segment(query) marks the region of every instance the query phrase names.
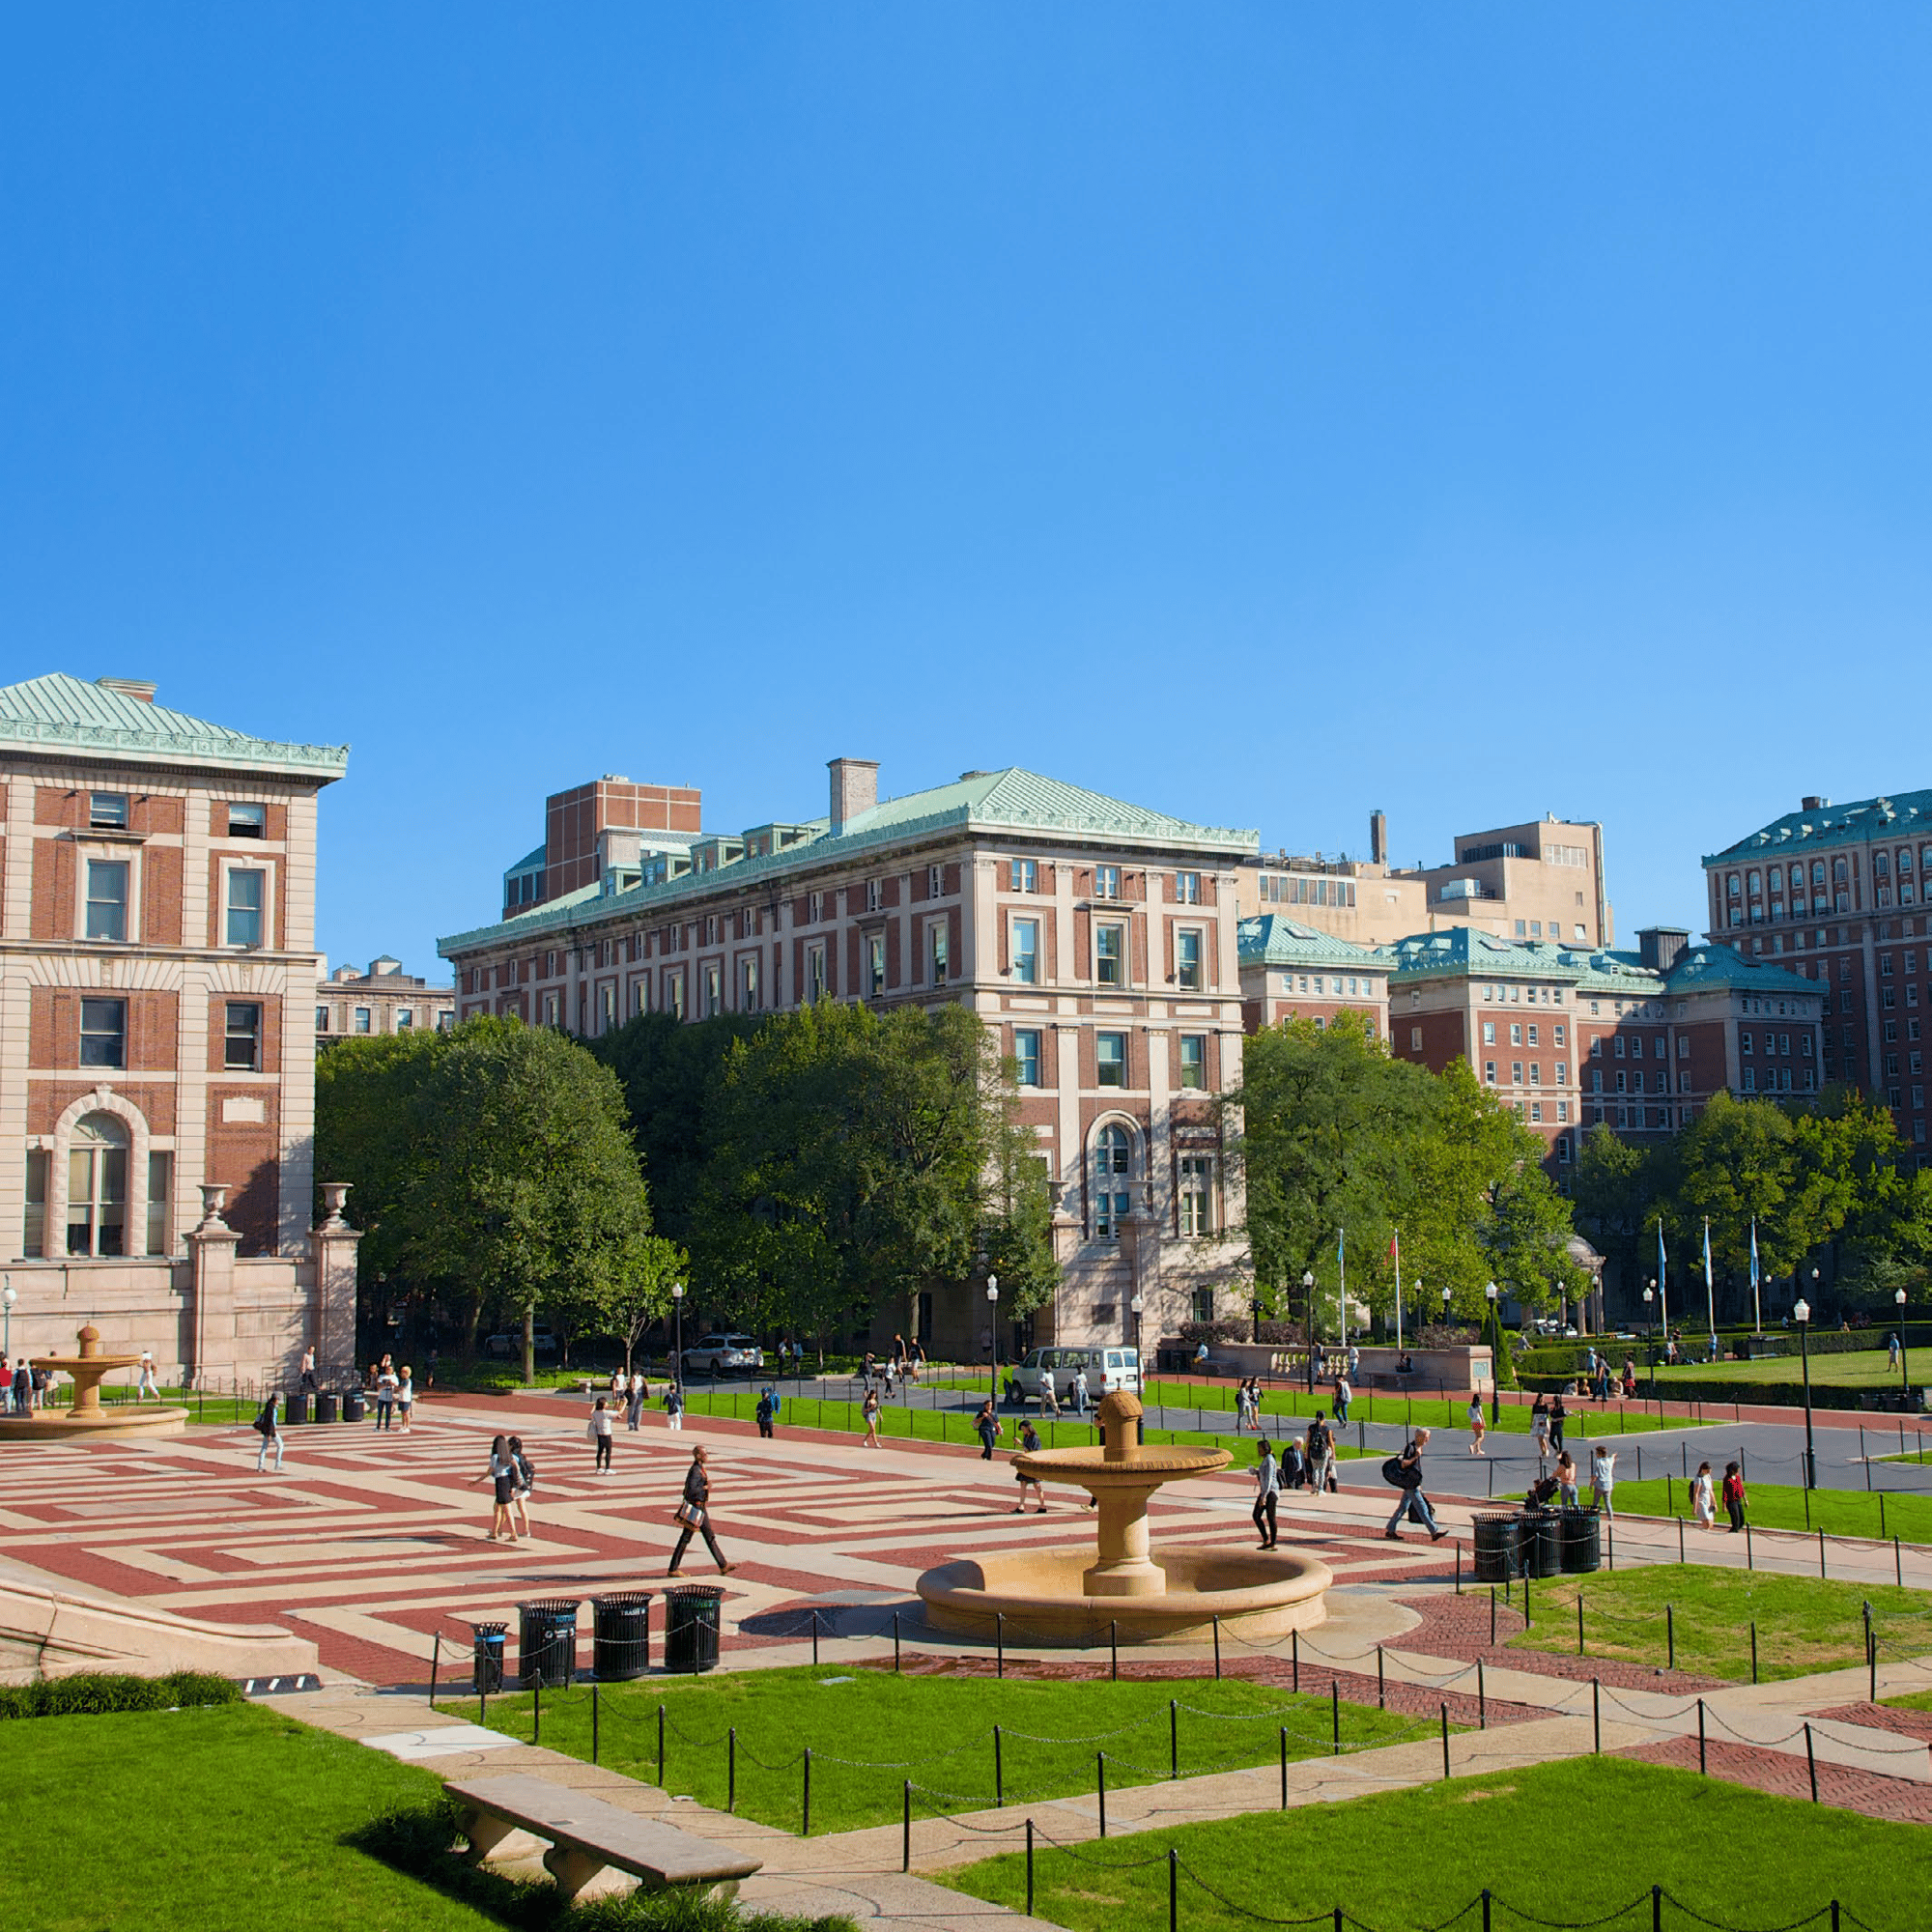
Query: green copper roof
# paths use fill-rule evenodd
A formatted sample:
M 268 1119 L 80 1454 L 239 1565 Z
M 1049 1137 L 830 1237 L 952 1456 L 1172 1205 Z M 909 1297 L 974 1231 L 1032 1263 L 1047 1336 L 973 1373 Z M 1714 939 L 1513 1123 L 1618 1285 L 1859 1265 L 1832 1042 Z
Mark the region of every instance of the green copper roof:
M 61 673 L 52 673 L 0 689 L 0 747 L 99 753 L 121 760 L 283 771 L 333 781 L 345 772 L 349 747 L 322 747 L 264 740 L 155 704 L 126 691 Z
M 1824 991 L 1823 983 L 1776 966 L 1745 957 L 1728 946 L 1714 944 L 1690 949 L 1677 959 L 1668 977 L 1668 988 L 1673 994 L 1710 985 L 1783 996 L 1801 994 L 1818 995 Z
M 1716 987 L 1790 996 L 1820 993 L 1820 984 L 1784 969 L 1747 958 L 1724 945 L 1708 945 L 1686 950 L 1665 975 L 1644 964 L 1639 953 L 1609 949 L 1589 950 L 1548 942 L 1511 942 L 1464 926 L 1453 930 L 1416 935 L 1379 950 L 1378 956 L 1390 962 L 1392 989 L 1404 981 L 1447 977 L 1536 978 L 1570 985 L 1577 993 L 1602 997 L 1650 998 Z
M 1384 951 L 1367 949 L 1279 915 L 1269 914 L 1241 920 L 1236 927 L 1240 964 L 1325 965 L 1390 971 L 1390 962 Z
M 1922 790 L 1869 799 L 1843 806 L 1826 806 L 1790 812 L 1701 862 L 1707 867 L 1758 859 L 1773 860 L 1788 849 L 1813 849 L 1896 838 L 1902 843 L 1932 836 L 1932 791 Z
M 599 919 L 643 917 L 747 883 L 771 880 L 948 832 L 1079 838 L 1134 847 L 1160 846 L 1179 856 L 1212 859 L 1259 853 L 1259 832 L 1205 826 L 1148 810 L 1019 768 L 1006 768 L 884 802 L 849 818 L 836 837 L 827 818 L 805 821 L 810 837 L 776 853 L 736 861 L 726 867 L 611 895 L 593 894 L 594 909 L 580 895 L 535 907 L 513 920 L 445 937 L 438 942 L 441 952 L 586 923 L 586 912 Z

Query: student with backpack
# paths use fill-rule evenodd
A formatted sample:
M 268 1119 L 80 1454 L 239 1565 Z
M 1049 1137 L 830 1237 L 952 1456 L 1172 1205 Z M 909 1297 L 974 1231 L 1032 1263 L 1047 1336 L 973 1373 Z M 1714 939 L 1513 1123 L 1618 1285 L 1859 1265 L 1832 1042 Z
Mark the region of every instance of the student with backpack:
M 526 1450 L 520 1435 L 512 1435 L 507 1442 L 513 1476 L 510 1500 L 513 1517 L 521 1517 L 521 1533 L 526 1537 L 531 1533 L 527 1504 L 534 1488 L 534 1464 Z
M 1385 1528 L 1385 1539 L 1402 1542 L 1397 1526 L 1406 1517 L 1411 1517 L 1427 1529 L 1433 1541 L 1439 1542 L 1446 1533 L 1436 1522 L 1428 1499 L 1423 1492 L 1423 1453 L 1432 1433 L 1426 1428 L 1419 1428 L 1399 1457 L 1389 1459 L 1382 1466 L 1384 1480 L 1399 1488 L 1402 1495 Z
M 279 1392 L 271 1391 L 267 1398 L 252 1426 L 261 1438 L 257 1465 L 258 1473 L 265 1470 L 268 1454 L 272 1445 L 275 1458 L 275 1472 L 279 1474 L 283 1465 L 284 1443 L 278 1425 Z
M 1325 1490 L 1331 1493 L 1337 1491 L 1335 1447 L 1333 1434 L 1326 1421 L 1324 1412 L 1317 1410 L 1306 1434 L 1306 1453 L 1310 1487 L 1318 1496 Z
M 780 1406 L 780 1400 L 774 1388 L 768 1384 L 760 1395 L 754 1412 L 760 1437 L 766 1439 L 772 1439 L 774 1435 L 774 1425 Z

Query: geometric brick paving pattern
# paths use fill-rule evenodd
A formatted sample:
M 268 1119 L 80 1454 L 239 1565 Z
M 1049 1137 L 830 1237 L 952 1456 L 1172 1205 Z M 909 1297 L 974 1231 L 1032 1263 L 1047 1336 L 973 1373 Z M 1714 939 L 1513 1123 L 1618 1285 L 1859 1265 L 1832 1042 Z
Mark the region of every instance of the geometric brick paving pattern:
M 662 1580 L 676 1531 L 671 1516 L 694 1439 L 710 1450 L 715 1527 L 730 1560 L 724 1641 L 733 1649 L 788 1640 L 799 1620 L 766 1614 L 810 1599 L 885 1603 L 908 1598 L 919 1571 L 958 1554 L 1088 1541 L 1093 1521 L 1063 1490 L 1046 1517 L 1011 1515 L 1016 1489 L 1004 1459 L 989 1466 L 969 1453 L 906 1447 L 871 1452 L 814 1435 L 760 1441 L 749 1428 L 719 1425 L 617 1433 L 614 1470 L 594 1473 L 581 1408 L 551 1403 L 462 1405 L 423 1405 L 410 1435 L 351 1427 L 287 1428 L 284 1471 L 255 1472 L 256 1436 L 246 1429 L 203 1430 L 176 1438 L 74 1447 L 14 1443 L 0 1456 L 0 1553 L 72 1581 L 199 1617 L 237 1622 L 279 1621 L 317 1643 L 325 1665 L 384 1685 L 425 1680 L 433 1632 L 468 1649 L 469 1620 L 513 1618 L 517 1603 L 552 1595 L 582 1596 Z M 1284 1525 L 1284 1536 L 1319 1551 L 1347 1581 L 1437 1579 L 1447 1571 L 1425 1544 L 1397 1549 L 1357 1529 L 1311 1530 Z M 1251 1543 L 1245 1486 L 1224 1481 L 1167 1491 L 1151 1512 L 1154 1534 L 1211 1544 Z M 480 1474 L 497 1431 L 519 1431 L 537 1468 L 530 1537 L 516 1546 L 487 1542 L 492 1497 Z M 699 1542 L 686 1558 L 685 1577 L 707 1581 L 714 1574 Z

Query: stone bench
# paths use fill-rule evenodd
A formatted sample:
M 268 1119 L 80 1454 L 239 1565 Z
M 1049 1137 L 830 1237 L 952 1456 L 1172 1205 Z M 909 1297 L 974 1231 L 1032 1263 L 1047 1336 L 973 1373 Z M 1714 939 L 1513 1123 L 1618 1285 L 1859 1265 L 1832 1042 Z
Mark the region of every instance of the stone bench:
M 636 1816 L 603 1800 L 524 1773 L 451 1783 L 445 1788 L 464 1809 L 463 1830 L 472 1863 L 511 1854 L 504 1846 L 513 1833 L 526 1833 L 550 1844 L 542 1859 L 565 1900 L 574 1900 L 591 1887 L 593 1896 L 625 1889 L 612 1874 L 626 1874 L 650 1889 L 688 1888 L 733 1895 L 738 1882 L 759 1870 L 761 1861 L 668 1824 Z

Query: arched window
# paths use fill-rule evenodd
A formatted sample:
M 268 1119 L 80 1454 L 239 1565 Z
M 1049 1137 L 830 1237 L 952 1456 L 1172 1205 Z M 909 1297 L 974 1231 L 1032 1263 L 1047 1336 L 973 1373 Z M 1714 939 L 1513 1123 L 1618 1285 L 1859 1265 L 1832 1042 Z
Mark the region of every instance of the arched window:
M 1913 869 L 1913 856 L 1909 847 L 1900 847 L 1896 854 L 1896 869 L 1903 874 L 1910 874 Z
M 1888 876 L 1889 868 L 1888 855 L 1882 851 L 1874 855 L 1872 865 L 1875 877 L 1884 878 Z
M 98 1112 L 84 1116 L 73 1127 L 69 1151 L 67 1252 L 73 1256 L 107 1257 L 125 1255 L 129 1135 L 125 1123 L 109 1114 Z
M 1111 1123 L 1101 1128 L 1094 1141 L 1094 1233 L 1097 1238 L 1117 1239 L 1130 1209 L 1129 1180 L 1132 1169 L 1132 1138 L 1126 1126 Z
M 1824 863 L 1820 860 L 1812 862 L 1811 870 L 1811 880 L 1814 887 L 1822 888 L 1825 884 L 1826 876 Z
M 1833 861 L 1833 879 L 1840 882 L 1847 880 L 1848 875 L 1847 860 L 1840 856 Z

